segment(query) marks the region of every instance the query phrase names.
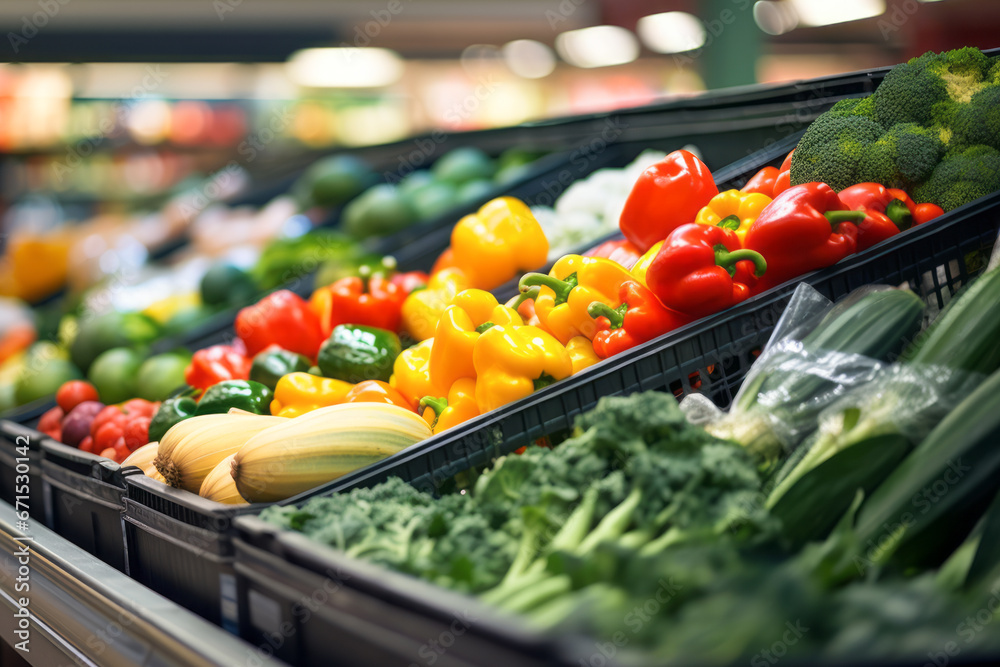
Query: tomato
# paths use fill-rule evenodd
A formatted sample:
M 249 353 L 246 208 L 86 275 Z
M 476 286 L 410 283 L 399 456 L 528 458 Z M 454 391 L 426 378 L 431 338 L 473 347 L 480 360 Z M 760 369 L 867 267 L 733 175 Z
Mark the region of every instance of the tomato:
M 80 403 L 87 401 L 95 401 L 99 400 L 97 389 L 91 383 L 81 380 L 72 380 L 63 384 L 56 393 L 56 400 L 60 408 L 67 414 Z
M 122 410 L 128 415 L 138 415 L 152 417 L 159 405 L 158 403 L 155 403 L 139 398 L 128 400 L 122 404 Z
M 45 412 L 41 417 L 36 428 L 40 431 L 48 433 L 48 432 L 61 427 L 61 422 L 65 415 L 64 409 L 58 406 L 56 406 Z
M 123 437 L 123 426 L 113 421 L 110 421 L 100 426 L 93 436 L 96 449 L 104 450 L 106 448 L 113 447 L 115 443 L 118 439 Z
M 108 459 L 115 460 L 116 454 L 114 448 L 109 447 L 102 450 L 99 455 Z
M 90 453 L 95 453 L 94 450 L 95 445 L 92 436 L 87 436 L 79 443 L 78 448 L 82 451 Z
M 91 424 L 91 435 L 96 438 L 98 430 L 107 423 L 111 422 L 124 426 L 126 419 L 125 414 L 116 406 L 110 405 L 102 409 L 94 418 Z
M 114 460 L 119 463 L 125 460 L 129 456 L 131 452 L 126 444 L 124 437 L 119 437 L 113 448 L 115 455 Z
M 124 441 L 130 451 L 133 451 L 149 442 L 148 434 L 151 418 L 146 416 L 138 416 L 129 420 L 124 430 Z

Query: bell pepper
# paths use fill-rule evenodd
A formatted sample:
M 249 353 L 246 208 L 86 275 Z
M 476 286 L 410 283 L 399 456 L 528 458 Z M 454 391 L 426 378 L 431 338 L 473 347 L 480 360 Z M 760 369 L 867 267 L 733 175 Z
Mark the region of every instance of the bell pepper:
M 301 354 L 311 359 L 315 358 L 320 346 L 323 342 L 322 327 L 318 316 L 301 297 L 288 290 L 279 290 L 266 296 L 254 305 L 242 309 L 237 316 L 235 326 L 237 335 L 242 339 L 250 356 L 255 355 L 273 344 L 287 350 Z
M 666 238 L 672 230 L 681 225 L 693 222 L 699 211 L 719 192 L 708 167 L 689 151 L 679 150 L 669 154 L 660 162 L 646 169 L 635 183 L 626 201 L 619 220 L 619 226 L 623 235 L 642 252 L 646 252 L 657 242 Z
M 746 284 L 765 274 L 767 263 L 759 252 L 743 249 L 734 231 L 724 227 L 693 224 L 679 227 L 668 237 L 647 272 L 648 288 L 664 306 L 689 316 L 698 317 L 714 313 L 745 300 L 750 295 L 750 285 Z M 753 264 L 752 279 L 748 270 L 745 274 L 737 274 L 737 263 L 749 261 Z
M 282 377 L 277 383 L 270 406 L 271 415 L 286 417 L 295 417 L 319 408 L 343 403 L 347 394 L 355 385 L 335 379 L 322 377 L 303 372 L 294 372 Z
M 463 217 L 453 228 L 451 242 L 454 265 L 465 273 L 470 287 L 487 290 L 493 289 L 509 281 L 523 271 L 536 269 L 546 264 L 549 247 L 544 232 L 526 204 L 512 197 L 500 197 L 484 204 L 477 213 Z
M 401 311 L 403 329 L 413 338 L 419 341 L 433 337 L 441 315 L 458 293 L 471 287 L 464 273 L 456 268 L 448 268 L 432 275 L 426 288 L 412 293 L 404 300 Z
M 418 290 L 426 288 L 430 278 L 428 274 L 422 271 L 412 271 L 408 272 L 398 272 L 393 274 L 390 278 L 390 282 L 395 285 L 406 295 Z
M 392 331 L 398 331 L 401 319 L 401 308 L 407 294 L 403 289 L 388 278 L 378 275 L 372 275 L 370 267 L 362 266 L 359 270 L 360 275 L 342 278 L 325 289 L 329 289 L 332 296 L 332 310 L 329 322 L 331 330 L 341 324 L 364 325 Z
M 751 291 L 756 294 L 810 271 L 829 266 L 855 252 L 857 247 L 857 228 L 855 224 L 866 216 L 863 212 L 849 211 L 833 190 L 824 183 L 808 183 L 791 187 L 779 195 L 761 214 L 746 235 L 744 247 L 759 253 L 767 260 L 767 273 Z
M 454 252 L 449 245 L 437 258 L 431 268 L 430 275 L 432 276 L 446 269 L 455 268 L 454 257 Z
M 476 401 L 476 380 L 468 377 L 457 380 L 449 389 L 447 397 L 424 396 L 419 402 L 422 416 L 431 426 L 432 432 L 436 434 L 480 415 L 479 407 Z
M 430 354 L 430 375 L 435 385 L 443 390 L 462 378 L 477 376 L 473 361 L 473 350 L 482 332 L 495 325 L 523 325 L 523 321 L 515 310 L 500 304 L 490 292 L 470 288 L 459 293 L 443 314 L 436 329 L 433 347 Z
M 324 376 L 355 383 L 367 380 L 375 380 L 388 381 L 392 374 L 394 362 L 401 352 L 401 343 L 397 335 L 391 331 L 373 327 L 348 324 L 340 324 L 334 328 L 330 336 L 320 349 L 317 361 L 320 370 Z
M 199 389 L 206 389 L 221 381 L 239 379 L 245 380 L 249 378 L 249 374 L 252 362 L 242 351 L 239 347 L 227 345 L 215 345 L 195 352 L 192 356 L 191 361 L 185 370 L 185 382 L 192 387 Z
M 708 204 L 699 211 L 694 221 L 699 224 L 717 226 L 724 221 L 726 227 L 733 230 L 742 244 L 750 227 L 765 207 L 771 203 L 771 198 L 763 194 L 752 192 L 746 192 L 735 190 L 727 190 L 713 197 Z
M 638 280 L 641 284 L 646 285 L 646 276 L 649 268 L 663 244 L 662 240 L 652 246 L 638 261 L 631 271 L 634 279 Z
M 777 167 L 765 166 L 752 177 L 739 191 L 743 193 L 758 193 L 773 199 L 775 183 L 780 171 Z
M 205 391 L 198 403 L 196 415 L 225 413 L 234 408 L 257 414 L 268 414 L 273 396 L 273 392 L 267 387 L 261 383 L 247 380 L 227 380 L 214 385 Z
M 522 292 L 536 286 L 541 289 L 534 301 L 541 328 L 549 332 L 564 345 L 572 338 L 580 334 L 591 340 L 596 332 L 595 323 L 588 313 L 588 307 L 594 300 L 610 304 L 616 300 L 619 287 L 622 283 L 633 278 L 632 274 L 620 264 L 607 259 L 568 255 L 557 260 L 548 274 L 530 273 L 521 278 L 519 285 Z
M 601 359 L 596 353 L 594 347 L 594 343 L 590 340 L 583 336 L 577 336 L 570 339 L 566 345 L 566 349 L 570 356 L 572 367 L 572 373 L 575 374 L 599 362 Z
M 414 406 L 402 394 L 385 382 L 376 380 L 366 380 L 359 383 L 347 392 L 343 402 L 348 403 L 371 402 L 391 404 L 414 411 Z
M 643 253 L 630 242 L 626 239 L 610 240 L 600 244 L 584 253 L 584 257 L 596 257 L 608 259 L 614 261 L 627 269 L 631 270 Z
M 772 199 L 791 187 L 790 178 L 790 169 L 792 159 L 795 149 L 792 149 L 786 156 L 778 169 L 778 174 L 774 185 L 773 194 L 771 195 Z
M 418 403 L 421 398 L 435 392 L 434 385 L 431 380 L 430 367 L 431 352 L 435 341 L 434 337 L 421 342 L 402 351 L 396 359 L 393 365 L 393 373 L 389 381 L 390 385 L 398 391 L 410 402 L 414 404 Z
M 276 346 L 271 346 L 254 357 L 250 368 L 249 379 L 263 384 L 273 391 L 281 378 L 290 373 L 308 371 L 311 366 L 309 359 L 299 354 L 282 349 Z
M 839 198 L 849 209 L 866 213 L 866 217 L 858 223 L 857 250 L 862 251 L 909 228 L 913 224 L 912 201 L 902 190 L 888 189 L 877 183 L 860 183 L 844 189 L 839 194 Z
M 148 432 L 149 442 L 159 442 L 163 436 L 173 425 L 195 415 L 199 404 L 189 395 L 183 394 L 164 401 L 151 419 Z
M 600 302 L 594 302 L 589 309 L 590 315 L 597 320 L 599 330 L 593 341 L 593 349 L 597 356 L 603 359 L 653 339 L 678 327 L 690 322 L 695 318 L 667 308 L 662 305 L 650 290 L 637 281 L 633 280 L 622 284 L 618 297 L 619 304 L 615 309 Z
M 484 413 L 530 395 L 534 391 L 545 387 L 572 374 L 572 360 L 568 351 L 555 337 L 540 328 L 528 326 L 505 326 L 497 325 L 484 332 L 476 343 L 474 351 L 474 363 L 477 374 L 476 397 L 480 412 Z

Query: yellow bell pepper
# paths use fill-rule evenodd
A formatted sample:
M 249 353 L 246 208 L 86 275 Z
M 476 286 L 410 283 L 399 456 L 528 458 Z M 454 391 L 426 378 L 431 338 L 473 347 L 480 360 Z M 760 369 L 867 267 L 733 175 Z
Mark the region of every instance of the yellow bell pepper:
M 474 378 L 476 373 L 473 361 L 473 349 L 482 332 L 492 325 L 523 325 L 523 320 L 514 309 L 501 305 L 491 293 L 476 289 L 470 289 L 459 293 L 441 317 L 434 335 L 435 343 L 430 355 L 430 375 L 440 394 L 461 378 Z
M 573 370 L 570 354 L 563 345 L 550 334 L 540 328 L 528 326 L 505 326 L 497 325 L 484 332 L 476 343 L 474 351 L 474 365 L 477 373 L 476 388 L 476 398 L 481 414 L 530 395 L 534 391 L 571 375 Z
M 433 434 L 435 434 L 469 420 L 480 414 L 476 398 L 476 380 L 472 378 L 461 378 L 450 387 L 447 397 L 439 397 L 427 396 L 421 399 L 419 404 L 422 409 L 422 417 L 431 425 Z
M 426 288 L 412 292 L 403 303 L 401 310 L 403 328 L 410 336 L 419 341 L 433 337 L 441 315 L 458 293 L 471 287 L 465 274 L 459 269 L 452 267 L 441 270 L 431 276 Z
M 541 227 L 527 206 L 519 200 L 511 197 L 500 197 L 484 204 L 477 213 L 463 217 L 453 228 L 451 239 L 452 262 L 468 276 L 469 287 L 491 290 L 514 278 L 523 271 L 536 269 L 546 264 L 549 247 L 548 242 Z
M 388 383 L 406 398 L 411 404 L 415 405 L 425 396 L 434 394 L 435 390 L 431 380 L 430 367 L 431 353 L 435 338 L 429 338 L 402 351 L 397 357 L 393 366 L 393 373 Z
M 655 244 L 644 254 L 640 258 L 636 264 L 632 267 L 631 272 L 634 278 L 640 282 L 644 286 L 646 286 L 646 274 L 650 265 L 662 247 L 664 242 L 660 241 Z
M 609 259 L 568 255 L 557 260 L 548 274 L 530 273 L 521 278 L 519 285 L 522 292 L 537 286 L 541 289 L 534 301 L 535 313 L 539 319 L 541 328 L 549 332 L 564 345 L 575 336 L 583 336 L 591 340 L 597 332 L 596 323 L 587 311 L 591 303 L 597 301 L 616 308 L 619 288 L 626 281 L 633 279 L 633 275 L 621 265 Z
M 355 385 L 336 379 L 320 377 L 304 372 L 294 372 L 281 377 L 276 386 L 270 408 L 272 415 L 284 417 L 295 417 L 319 408 L 343 403 L 348 393 Z
M 765 207 L 773 200 L 764 194 L 753 192 L 748 193 L 733 189 L 717 194 L 700 210 L 695 219 L 696 224 L 716 226 L 728 218 L 733 217 L 725 226 L 735 231 L 742 244 L 749 229 Z
M 568 341 L 566 348 L 570 356 L 572 364 L 573 374 L 575 374 L 586 368 L 595 364 L 601 360 L 594 351 L 593 342 L 589 339 L 583 336 L 576 336 Z

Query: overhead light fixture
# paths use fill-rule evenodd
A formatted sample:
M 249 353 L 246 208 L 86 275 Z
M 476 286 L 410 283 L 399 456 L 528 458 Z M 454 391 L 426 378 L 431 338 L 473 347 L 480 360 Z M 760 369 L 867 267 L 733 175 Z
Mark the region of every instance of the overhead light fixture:
M 527 39 L 518 39 L 510 42 L 503 46 L 502 51 L 506 63 L 509 69 L 517 75 L 524 78 L 533 79 L 542 78 L 552 73 L 556 65 L 556 59 L 552 50 L 546 45 L 538 41 Z
M 306 49 L 293 53 L 286 65 L 289 78 L 299 86 L 322 88 L 369 88 L 387 86 L 399 80 L 404 71 L 404 62 L 396 52 L 380 48 L 320 48 Z
M 887 8 L 884 0 L 790 0 L 803 26 L 822 26 L 871 18 L 883 14 Z
M 569 64 L 583 68 L 592 68 L 617 65 L 632 62 L 638 57 L 639 51 L 638 41 L 632 32 L 619 26 L 603 25 L 568 31 L 557 36 L 555 43 L 559 55 Z
M 637 31 L 640 38 L 647 47 L 659 53 L 670 54 L 696 50 L 702 47 L 706 41 L 706 33 L 704 25 L 699 19 L 690 13 L 679 11 L 673 11 L 646 16 L 640 19 L 637 24 Z
M 762 31 L 771 35 L 780 35 L 791 31 L 799 26 L 799 17 L 791 3 L 769 0 L 759 0 L 753 7 L 753 15 L 755 22 Z

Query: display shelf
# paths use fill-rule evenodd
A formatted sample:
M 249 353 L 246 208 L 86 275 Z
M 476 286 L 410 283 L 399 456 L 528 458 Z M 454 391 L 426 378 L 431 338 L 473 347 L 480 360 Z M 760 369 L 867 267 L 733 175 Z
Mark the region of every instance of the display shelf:
M 231 666 L 241 664 L 275 667 L 285 664 L 164 598 L 102 562 L 31 519 L 27 531 L 20 530 L 13 506 L 0 502 L 0 605 L 3 609 L 0 625 L 5 643 L 17 645 L 19 597 L 27 600 L 29 652 L 18 653 L 31 664 L 41 667 L 65 665 L 131 665 L 165 667 Z M 27 580 L 27 591 L 15 591 L 19 577 Z M 28 574 L 25 578 L 18 573 L 25 560 Z

